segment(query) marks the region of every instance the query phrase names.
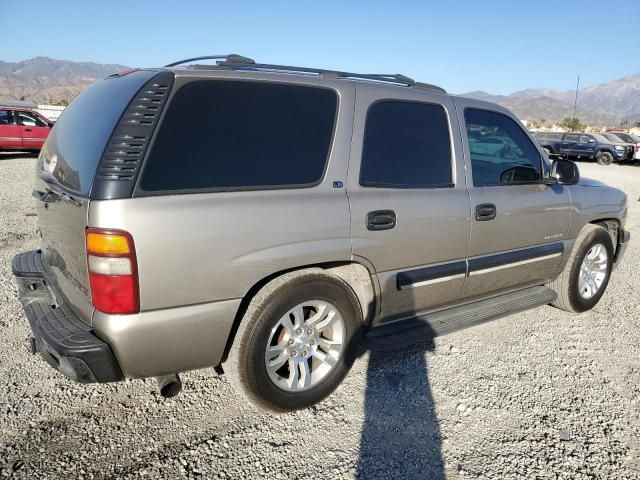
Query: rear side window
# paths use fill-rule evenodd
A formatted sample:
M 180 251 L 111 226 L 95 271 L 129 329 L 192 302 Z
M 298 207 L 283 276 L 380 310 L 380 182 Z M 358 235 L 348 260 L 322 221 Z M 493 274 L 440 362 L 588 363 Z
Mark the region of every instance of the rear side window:
M 141 182 L 142 191 L 155 191 L 225 190 L 309 186 L 319 183 L 324 173 L 331 144 L 337 109 L 337 94 L 331 89 L 260 82 L 211 80 L 188 83 L 177 92 L 168 107 L 145 167 Z
M 471 108 L 465 110 L 464 114 L 469 144 L 469 149 L 472 165 L 473 182 L 475 186 L 489 186 L 537 182 L 542 178 L 542 168 L 541 157 L 536 147 L 523 130 L 514 120 L 500 113 Z
M 433 104 L 397 101 L 381 101 L 370 107 L 367 115 L 360 176 L 361 186 L 396 188 L 431 188 L 452 186 L 452 168 L 450 138 L 447 116 L 443 106 Z
M 0 125 L 15 125 L 15 120 L 12 111 L 4 110 L 0 110 Z

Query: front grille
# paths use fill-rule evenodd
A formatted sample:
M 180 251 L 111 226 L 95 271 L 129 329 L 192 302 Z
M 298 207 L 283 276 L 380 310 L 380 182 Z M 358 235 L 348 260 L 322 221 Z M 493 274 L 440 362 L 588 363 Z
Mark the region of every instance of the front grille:
M 92 190 L 92 198 L 99 199 L 121 198 L 130 195 L 139 169 L 173 83 L 174 75 L 169 71 L 158 74 L 144 86 L 135 96 L 123 114 L 115 130 L 106 147 L 101 159 Z

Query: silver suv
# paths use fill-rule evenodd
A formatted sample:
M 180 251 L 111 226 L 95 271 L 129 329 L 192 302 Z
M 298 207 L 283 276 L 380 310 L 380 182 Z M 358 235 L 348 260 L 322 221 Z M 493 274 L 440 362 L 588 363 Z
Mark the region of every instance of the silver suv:
M 593 180 L 580 179 L 576 165 L 566 160 L 550 161 L 512 113 L 497 105 L 447 94 L 443 89 L 399 75 L 370 75 L 255 63 L 245 56 L 201 57 L 158 69 L 139 69 L 115 75 L 93 85 L 72 102 L 56 124 L 39 157 L 34 195 L 37 199 L 41 249 L 16 255 L 12 266 L 33 335 L 30 346 L 56 369 L 78 382 L 109 382 L 157 376 L 163 396 L 173 396 L 182 388 L 177 373 L 209 366 L 226 373 L 253 404 L 279 412 L 307 407 L 329 395 L 343 379 L 361 348 L 390 349 L 548 303 L 572 312 L 587 311 L 599 301 L 630 237 L 625 228 L 627 201 L 624 193 Z M 213 66 L 192 64 L 202 59 L 217 60 Z

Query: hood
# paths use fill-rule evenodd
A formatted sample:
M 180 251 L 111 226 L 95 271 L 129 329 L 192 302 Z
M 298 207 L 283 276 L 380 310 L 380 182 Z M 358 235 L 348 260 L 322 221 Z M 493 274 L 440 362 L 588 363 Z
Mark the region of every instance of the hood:
M 600 181 L 584 177 L 580 177 L 580 179 L 577 185 L 592 187 L 607 187 L 608 185 Z

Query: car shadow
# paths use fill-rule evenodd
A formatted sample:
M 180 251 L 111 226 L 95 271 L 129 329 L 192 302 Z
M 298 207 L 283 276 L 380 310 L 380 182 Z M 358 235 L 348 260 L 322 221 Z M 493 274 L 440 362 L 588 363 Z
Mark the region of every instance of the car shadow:
M 411 348 L 391 352 L 369 351 L 365 397 L 365 416 L 362 429 L 359 456 L 356 471 L 357 479 L 393 478 L 435 480 L 445 479 L 444 463 L 442 455 L 442 440 L 429 380 L 426 353 L 435 350 L 433 335 L 428 335 L 426 341 Z

